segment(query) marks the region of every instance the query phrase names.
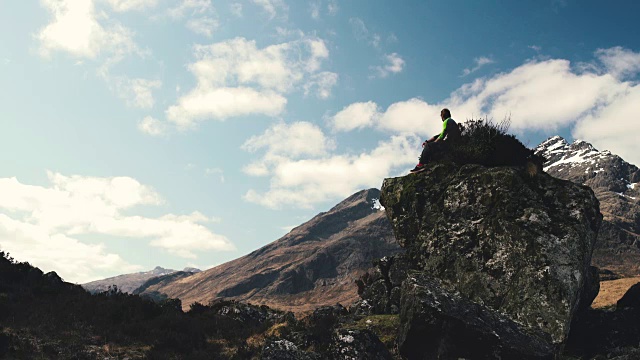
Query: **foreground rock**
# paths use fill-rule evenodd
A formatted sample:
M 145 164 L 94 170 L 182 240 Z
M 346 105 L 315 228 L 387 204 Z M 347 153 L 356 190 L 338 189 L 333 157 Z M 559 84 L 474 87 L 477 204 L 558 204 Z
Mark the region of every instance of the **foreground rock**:
M 549 359 L 553 357 L 553 347 L 543 339 L 542 333 L 532 337 L 518 324 L 504 316 L 486 307 L 473 302 L 457 294 L 451 294 L 443 289 L 439 281 L 420 272 L 412 272 L 403 284 L 400 319 L 402 326 L 400 330 L 398 342 L 401 354 L 409 359 L 447 359 L 451 358 L 488 359 Z
M 562 347 L 567 338 L 572 320 L 578 310 L 592 300 L 594 285 L 586 282 L 595 280 L 590 266 L 591 256 L 602 217 L 597 199 L 589 188 L 543 174 L 533 177 L 526 175 L 522 169 L 509 167 L 488 168 L 478 165 L 458 166 L 452 163 L 435 164 L 424 173 L 384 180 L 381 200 L 392 223 L 397 240 L 406 250 L 410 268 L 440 281 L 441 287 L 435 300 L 431 280 L 421 280 L 424 285 L 403 285 L 401 306 L 404 352 L 410 354 L 416 346 L 423 346 L 422 353 L 438 353 L 437 347 L 448 342 L 446 333 L 434 331 L 429 343 L 410 345 L 409 339 L 419 336 L 420 326 L 413 326 L 419 313 L 411 309 L 417 308 L 442 327 L 444 323 L 452 324 L 486 340 L 466 344 L 469 353 L 526 354 L 542 358 Z M 485 327 L 487 319 L 506 324 L 517 324 L 514 331 L 509 330 L 511 325 L 501 328 Z M 445 309 L 439 299 L 450 301 Z M 491 337 L 487 331 L 491 329 L 498 334 Z M 423 291 L 409 291 L 421 286 Z

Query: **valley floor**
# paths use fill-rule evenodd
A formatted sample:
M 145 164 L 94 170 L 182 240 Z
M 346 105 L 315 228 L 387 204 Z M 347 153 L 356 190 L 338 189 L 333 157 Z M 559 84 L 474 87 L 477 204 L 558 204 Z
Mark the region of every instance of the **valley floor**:
M 625 278 L 613 280 L 603 281 L 600 282 L 600 290 L 598 295 L 592 304 L 592 308 L 603 308 L 613 306 L 615 306 L 617 301 L 626 293 L 629 288 L 639 282 L 640 282 L 640 275 L 635 277 Z

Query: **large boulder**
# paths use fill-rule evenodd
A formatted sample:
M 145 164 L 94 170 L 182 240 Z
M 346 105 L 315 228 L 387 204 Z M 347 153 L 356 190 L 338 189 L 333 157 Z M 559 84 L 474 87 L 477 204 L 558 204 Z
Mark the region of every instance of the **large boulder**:
M 410 272 L 407 280 L 403 283 L 400 316 L 401 325 L 398 341 L 400 353 L 408 359 L 538 359 L 553 359 L 554 347 L 542 339 L 544 335 L 533 336 L 520 325 L 501 314 L 456 294 L 451 293 L 443 289 L 439 280 L 428 276 L 421 272 Z
M 441 281 L 442 290 L 482 306 L 521 326 L 523 331 L 558 347 L 566 341 L 572 319 L 578 309 L 588 306 L 594 290 L 592 284 L 584 287 L 593 273 L 590 269 L 591 257 L 598 230 L 602 220 L 597 199 L 588 187 L 555 178 L 543 173 L 532 177 L 519 167 L 487 167 L 472 164 L 460 166 L 453 163 L 435 163 L 422 173 L 388 179 L 383 182 L 381 200 L 392 223 L 397 241 L 406 249 L 411 269 L 421 271 Z M 404 316 L 403 327 L 412 319 Z

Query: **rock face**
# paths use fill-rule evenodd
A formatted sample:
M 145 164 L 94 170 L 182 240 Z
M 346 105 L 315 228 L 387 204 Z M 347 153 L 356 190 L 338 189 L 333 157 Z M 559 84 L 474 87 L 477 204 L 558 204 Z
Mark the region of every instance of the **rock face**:
M 544 357 L 548 349 L 561 346 L 567 338 L 571 321 L 583 302 L 592 296 L 593 284 L 585 284 L 594 278 L 590 269 L 591 255 L 602 218 L 596 198 L 590 188 L 542 174 L 530 178 L 521 168 L 503 167 L 488 168 L 478 165 L 456 165 L 452 163 L 436 163 L 423 173 L 384 180 L 381 200 L 392 223 L 397 240 L 406 250 L 410 268 L 441 282 L 441 296 L 451 299 L 458 297 L 478 306 L 498 322 L 501 317 L 517 326 L 516 335 L 503 339 L 484 333 L 488 340 L 477 345 L 492 347 L 475 350 L 482 352 L 512 353 L 504 343 L 509 338 L 522 340 L 518 336 L 530 336 L 532 344 L 542 341 L 533 353 Z M 415 320 L 411 314 L 426 313 L 425 307 L 431 307 L 432 314 L 446 312 L 437 299 L 431 302 L 409 290 L 406 279 L 401 292 L 401 326 L 406 329 Z M 399 344 L 401 352 L 408 354 L 415 350 L 408 340 L 416 335 L 407 330 Z M 428 296 L 430 283 L 425 280 L 415 284 L 413 288 L 423 286 L 423 295 Z M 472 318 L 457 319 L 470 325 L 473 331 L 481 331 L 482 325 L 474 326 Z M 460 313 L 459 304 L 448 307 Z M 434 350 L 421 349 L 423 356 Z M 447 341 L 433 341 L 433 347 Z M 478 315 L 482 324 L 485 315 Z
M 380 190 L 370 189 L 361 191 L 349 197 L 328 211 L 317 215 L 309 221 L 295 228 L 285 236 L 245 256 L 186 278 L 170 276 L 145 284 L 142 295 L 149 294 L 156 297 L 160 294 L 181 299 L 186 310 L 194 302 L 207 303 L 212 300 L 223 298 L 266 305 L 277 308 L 297 312 L 307 312 L 324 305 L 332 305 L 338 302 L 346 305 L 358 300 L 357 288 L 354 283 L 359 277 L 372 268 L 372 260 L 402 251 L 395 240 L 390 224 L 379 204 Z
M 593 264 L 603 270 L 626 276 L 634 276 L 640 274 L 640 184 L 640 169 L 608 151 L 599 151 L 587 142 L 577 140 L 571 144 L 559 136 L 554 136 L 541 143 L 535 150 L 537 154 L 544 156 L 547 160 L 543 169 L 552 176 L 589 186 L 594 192 L 600 203 L 600 207 L 604 219 L 593 256 Z
M 453 294 L 443 289 L 439 281 L 420 272 L 410 272 L 407 281 L 403 282 L 400 320 L 402 325 L 398 339 L 403 355 L 410 359 L 430 358 L 509 359 L 547 359 L 553 352 L 552 346 L 542 339 L 542 334 L 531 336 L 525 332 L 522 326 L 499 313 L 465 298 L 456 293 Z

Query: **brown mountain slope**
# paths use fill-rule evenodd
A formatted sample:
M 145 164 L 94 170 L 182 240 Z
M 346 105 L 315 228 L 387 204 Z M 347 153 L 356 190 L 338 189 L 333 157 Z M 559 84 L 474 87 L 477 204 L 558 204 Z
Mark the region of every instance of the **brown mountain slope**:
M 143 294 L 163 293 L 170 297 L 181 299 L 185 309 L 195 302 L 205 303 L 218 298 L 234 299 L 299 312 L 305 312 L 323 305 L 332 305 L 336 303 L 349 304 L 358 299 L 355 280 L 372 267 L 372 260 L 401 251 L 395 240 L 390 224 L 383 211 L 376 206 L 380 193 L 378 189 L 369 189 L 354 194 L 325 213 L 321 213 L 278 240 L 240 258 L 194 275 L 179 279 L 155 280 L 155 284 L 138 289 Z

